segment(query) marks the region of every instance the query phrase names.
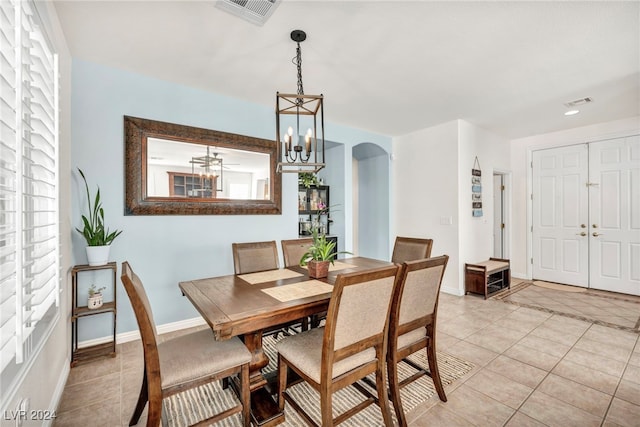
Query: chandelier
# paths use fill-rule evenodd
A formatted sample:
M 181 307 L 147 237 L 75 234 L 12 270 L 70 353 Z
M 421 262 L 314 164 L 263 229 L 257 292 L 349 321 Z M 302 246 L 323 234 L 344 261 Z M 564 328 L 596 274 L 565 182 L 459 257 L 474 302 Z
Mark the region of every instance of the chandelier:
M 296 94 L 284 94 L 277 91 L 276 102 L 276 140 L 278 147 L 278 157 L 277 172 L 284 173 L 315 173 L 325 167 L 324 150 L 325 146 L 324 141 L 323 95 L 304 95 L 302 79 L 302 60 L 300 44 L 306 39 L 306 33 L 301 30 L 293 30 L 290 38 L 297 43 L 296 54 L 292 61 L 297 67 L 298 90 Z M 285 128 L 286 132 L 281 133 Z
M 197 197 L 215 197 L 217 191 L 222 191 L 223 177 L 223 159 L 218 157 L 219 153 L 210 153 L 210 146 L 207 146 L 206 155 L 202 156 L 196 156 L 191 158 L 190 162 L 192 166 L 193 185 L 192 196 Z M 196 171 L 196 165 L 199 169 Z

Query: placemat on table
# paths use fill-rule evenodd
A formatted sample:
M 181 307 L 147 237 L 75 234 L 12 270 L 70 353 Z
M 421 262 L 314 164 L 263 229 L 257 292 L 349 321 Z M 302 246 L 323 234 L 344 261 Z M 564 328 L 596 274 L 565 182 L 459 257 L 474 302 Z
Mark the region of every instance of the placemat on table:
M 333 286 L 317 280 L 310 280 L 288 285 L 274 287 L 265 289 L 261 289 L 261 291 L 282 302 L 285 302 L 293 300 L 332 292 Z
M 271 270 L 253 273 L 239 275 L 238 277 L 251 284 L 263 283 L 267 282 L 296 277 L 302 276 L 303 274 L 287 269 L 279 269 L 275 270 Z

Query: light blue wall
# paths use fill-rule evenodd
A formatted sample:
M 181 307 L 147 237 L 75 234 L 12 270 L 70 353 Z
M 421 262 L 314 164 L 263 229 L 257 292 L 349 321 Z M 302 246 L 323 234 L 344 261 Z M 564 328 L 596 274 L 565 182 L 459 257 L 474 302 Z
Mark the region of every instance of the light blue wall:
M 233 273 L 231 242 L 289 239 L 297 237 L 297 174 L 283 174 L 283 215 L 215 216 L 124 216 L 124 166 L 123 116 L 127 115 L 272 139 L 276 130 L 273 106 L 263 106 L 85 61 L 74 60 L 72 71 L 72 137 L 71 160 L 73 225 L 80 225 L 80 204 L 86 204 L 75 168 L 83 168 L 91 187 L 100 186 L 107 226 L 125 231 L 112 245 L 110 260 L 121 262 L 128 260 L 147 288 L 157 325 L 198 317 L 197 312 L 180 293 L 177 284 L 184 280 Z M 328 122 L 325 126 L 327 137 L 345 146 L 344 150 L 332 149 L 350 155 L 352 146 L 364 141 L 375 143 L 389 153 L 392 138 Z M 351 157 L 333 170 L 327 168 L 327 181 L 343 188 L 332 188 L 332 194 L 351 197 L 351 170 Z M 126 294 L 118 279 L 118 333 L 136 330 L 137 325 Z M 84 242 L 78 233 L 72 233 L 74 263 L 85 264 Z M 103 332 L 93 332 L 91 327 L 80 330 L 80 341 L 105 336 Z M 376 208 L 388 215 L 389 207 L 386 203 Z M 346 200 L 344 216 L 350 217 L 350 203 Z
M 377 148 L 371 153 L 372 157 L 359 158 L 356 152 L 371 151 L 372 144 L 360 144 L 354 151 L 354 155 L 358 160 L 358 177 L 359 187 L 358 196 L 358 225 L 359 231 L 358 252 L 359 256 L 389 260 L 390 222 L 390 211 L 386 209 L 379 209 L 380 206 L 390 206 L 390 184 L 389 180 L 390 170 L 389 154 Z

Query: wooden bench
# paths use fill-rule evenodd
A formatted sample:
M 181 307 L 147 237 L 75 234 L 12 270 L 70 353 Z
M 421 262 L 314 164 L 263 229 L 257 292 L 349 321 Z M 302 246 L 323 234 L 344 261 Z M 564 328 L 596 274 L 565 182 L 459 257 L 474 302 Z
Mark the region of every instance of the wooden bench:
M 477 263 L 465 263 L 465 294 L 472 293 L 484 295 L 485 299 L 495 293 L 504 289 L 510 289 L 510 263 L 509 259 L 491 258 L 489 260 Z

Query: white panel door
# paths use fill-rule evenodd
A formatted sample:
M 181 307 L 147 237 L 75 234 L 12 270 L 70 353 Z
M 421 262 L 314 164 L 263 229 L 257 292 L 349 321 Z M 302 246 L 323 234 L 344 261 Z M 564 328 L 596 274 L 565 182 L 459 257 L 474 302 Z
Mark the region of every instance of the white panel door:
M 588 251 L 589 247 L 588 228 L 588 148 L 586 144 L 543 150 L 533 151 L 533 210 L 532 214 L 533 226 L 533 279 L 587 287 L 589 279 Z
M 589 235 L 590 245 L 590 287 L 605 290 L 640 295 L 640 135 L 589 144 L 590 208 Z

